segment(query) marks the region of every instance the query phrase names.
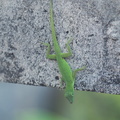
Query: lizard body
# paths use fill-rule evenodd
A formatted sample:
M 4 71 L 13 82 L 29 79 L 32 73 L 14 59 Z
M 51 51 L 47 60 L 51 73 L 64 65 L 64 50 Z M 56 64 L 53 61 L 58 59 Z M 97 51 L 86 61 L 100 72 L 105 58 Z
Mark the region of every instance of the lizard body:
M 51 56 L 50 51 L 50 44 L 46 43 L 43 44 L 46 45 L 48 47 L 46 57 L 49 59 L 56 59 L 58 64 L 59 69 L 62 76 L 61 80 L 62 79 L 65 83 L 66 84 L 65 93 L 65 97 L 70 101 L 68 102 L 73 103 L 74 89 L 74 84 L 76 73 L 77 72 L 81 70 L 85 69 L 85 67 L 79 68 L 81 69 L 77 69 L 73 71 L 72 71 L 69 65 L 65 60 L 64 58 L 66 58 L 72 55 L 72 53 L 69 45 L 71 41 L 71 40 L 68 41 L 66 45 L 68 52 L 66 53 L 62 53 L 59 45 L 56 38 L 55 25 L 54 27 L 53 11 L 52 0 L 50 0 L 50 22 L 52 34 L 52 39 L 53 41 L 55 54 L 52 54 Z

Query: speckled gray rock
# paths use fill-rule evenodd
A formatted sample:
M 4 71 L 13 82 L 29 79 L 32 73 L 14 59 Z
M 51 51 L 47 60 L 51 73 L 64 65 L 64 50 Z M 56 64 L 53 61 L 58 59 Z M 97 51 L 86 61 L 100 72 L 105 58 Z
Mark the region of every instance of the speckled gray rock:
M 53 0 L 53 4 L 55 24 L 56 31 L 58 40 L 60 44 L 62 51 L 66 52 L 65 44 L 69 38 L 73 38 L 73 42 L 70 44 L 72 49 L 73 55 L 67 59 L 66 59 L 70 65 L 73 70 L 81 67 L 85 65 L 87 66 L 86 70 L 77 73 L 75 84 L 75 89 L 82 90 L 86 90 L 100 92 L 116 94 L 120 94 L 120 0 L 66 0 Z M 0 0 L 0 81 L 6 82 L 26 84 L 34 85 L 38 85 L 49 86 L 59 88 L 60 86 L 60 76 L 56 61 L 46 59 L 45 55 L 46 53 L 46 47 L 40 44 L 43 42 L 48 42 L 52 45 L 51 31 L 49 21 L 49 0 Z M 51 53 L 54 53 L 52 46 Z

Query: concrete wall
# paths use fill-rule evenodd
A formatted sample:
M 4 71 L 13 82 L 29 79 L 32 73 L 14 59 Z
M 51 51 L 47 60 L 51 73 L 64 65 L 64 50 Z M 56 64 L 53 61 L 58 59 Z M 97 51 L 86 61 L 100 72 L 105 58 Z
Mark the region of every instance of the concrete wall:
M 74 38 L 70 45 L 72 49 L 73 55 L 66 60 L 70 65 L 73 70 L 79 68 L 83 66 L 87 66 L 86 70 L 78 72 L 75 83 L 75 89 L 117 94 L 120 94 L 120 0 L 57 0 L 53 0 L 53 4 L 54 16 L 57 39 L 61 47 L 62 52 L 66 52 L 65 44 L 69 38 Z M 60 88 L 60 75 L 56 61 L 46 59 L 46 47 L 41 44 L 41 42 L 50 42 L 52 48 L 51 53 L 54 53 L 52 40 L 51 35 L 51 31 L 49 19 L 49 0 L 0 0 L 0 81 L 14 83 L 48 86 Z

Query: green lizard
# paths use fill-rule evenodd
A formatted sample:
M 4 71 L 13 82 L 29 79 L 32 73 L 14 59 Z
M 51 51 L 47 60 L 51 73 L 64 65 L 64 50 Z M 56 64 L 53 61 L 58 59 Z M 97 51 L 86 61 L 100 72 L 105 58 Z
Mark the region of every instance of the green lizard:
M 59 46 L 56 38 L 56 34 L 54 25 L 53 12 L 52 0 L 50 0 L 50 22 L 52 34 L 52 36 L 54 47 L 55 54 L 52 54 L 51 56 L 50 51 L 50 44 L 46 43 L 42 43 L 49 48 L 47 50 L 46 57 L 49 59 L 56 59 L 59 67 L 60 72 L 62 76 L 61 80 L 62 80 L 66 83 L 65 96 L 69 101 L 71 103 L 73 103 L 74 89 L 74 84 L 76 73 L 77 72 L 81 70 L 85 69 L 85 67 L 83 67 L 79 69 L 77 69 L 72 72 L 72 71 L 69 65 L 65 60 L 64 58 L 68 57 L 72 55 L 71 49 L 69 45 L 71 41 L 71 40 L 68 41 L 66 45 L 68 52 L 69 53 L 61 53 L 61 50 Z

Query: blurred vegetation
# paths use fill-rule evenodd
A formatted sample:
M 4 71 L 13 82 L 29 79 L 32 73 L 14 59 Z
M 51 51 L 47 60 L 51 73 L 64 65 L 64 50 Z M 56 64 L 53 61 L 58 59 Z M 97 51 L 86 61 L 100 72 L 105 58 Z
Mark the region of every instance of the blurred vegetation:
M 120 96 L 118 95 L 113 95 L 100 93 L 90 92 L 81 92 L 76 91 L 75 94 L 75 99 L 73 105 L 69 105 L 69 107 L 70 113 L 66 113 L 68 114 L 71 115 L 69 116 L 71 120 L 119 120 L 120 118 Z
M 20 115 L 20 114 L 17 116 L 15 120 L 69 120 L 65 118 L 64 117 L 56 115 L 57 114 L 46 112 L 47 111 L 42 112 L 44 111 L 34 110 L 29 110 L 27 111 L 26 111 Z
M 65 99 L 65 104 L 64 104 L 61 106 L 63 109 L 62 113 L 67 114 L 63 117 L 59 116 L 54 113 L 50 113 L 45 111 L 43 112 L 37 111 L 24 113 L 22 117 L 18 117 L 22 119 L 18 119 L 20 120 L 119 120 L 120 118 L 120 96 L 118 95 L 114 95 L 99 93 L 89 92 L 85 92 L 75 91 L 75 97 L 74 102 L 75 103 L 71 104 L 66 100 Z M 58 104 L 60 104 L 59 101 Z M 65 118 L 66 117 L 68 118 Z

